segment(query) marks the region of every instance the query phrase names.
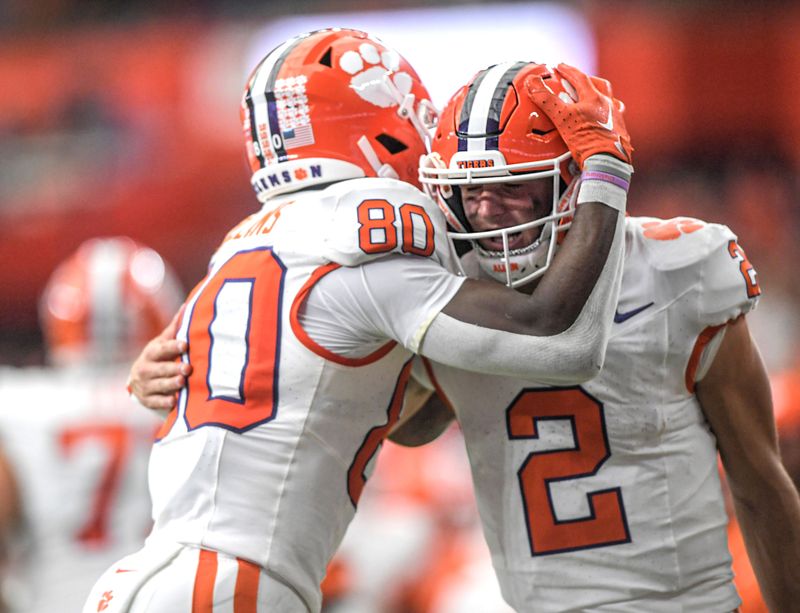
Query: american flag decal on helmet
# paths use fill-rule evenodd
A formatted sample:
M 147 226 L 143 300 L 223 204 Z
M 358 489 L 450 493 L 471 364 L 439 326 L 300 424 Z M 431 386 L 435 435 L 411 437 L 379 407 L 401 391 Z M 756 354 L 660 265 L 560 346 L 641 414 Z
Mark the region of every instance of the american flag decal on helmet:
M 287 150 L 303 146 L 314 144 L 314 137 L 309 115 L 308 99 L 306 92 L 307 78 L 304 74 L 299 76 L 275 80 L 275 95 L 278 118 L 284 147 Z
M 285 148 L 288 150 L 299 147 L 314 144 L 314 137 L 311 125 L 307 125 L 282 131 Z

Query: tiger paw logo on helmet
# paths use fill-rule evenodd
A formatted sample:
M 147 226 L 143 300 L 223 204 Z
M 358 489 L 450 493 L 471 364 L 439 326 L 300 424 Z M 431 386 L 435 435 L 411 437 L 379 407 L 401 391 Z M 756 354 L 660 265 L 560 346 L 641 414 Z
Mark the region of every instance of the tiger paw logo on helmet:
M 398 53 L 392 50 L 379 51 L 377 47 L 369 43 L 362 43 L 357 51 L 348 51 L 342 54 L 339 63 L 340 68 L 353 77 L 350 82 L 351 87 L 362 99 L 383 108 L 390 107 L 397 104 L 397 100 L 390 93 L 384 83 L 384 75 L 388 72 L 394 72 L 391 78 L 393 83 L 404 97 L 412 90 L 412 77 L 404 72 L 396 72 L 399 68 L 401 59 Z

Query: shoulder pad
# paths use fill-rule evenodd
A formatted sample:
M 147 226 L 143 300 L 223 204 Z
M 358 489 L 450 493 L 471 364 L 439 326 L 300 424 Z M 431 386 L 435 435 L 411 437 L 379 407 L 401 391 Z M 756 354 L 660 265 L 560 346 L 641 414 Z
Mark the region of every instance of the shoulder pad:
M 322 233 L 322 254 L 326 259 L 347 266 L 354 266 L 393 253 L 433 258 L 452 270 L 453 259 L 446 236 L 446 225 L 443 215 L 435 203 L 422 192 L 409 184 L 397 180 L 381 178 L 362 178 L 336 183 L 320 193 L 321 209 L 330 212 L 329 223 Z
M 397 180 L 381 178 L 362 178 L 338 182 L 319 190 L 305 190 L 267 201 L 260 211 L 246 218 L 231 230 L 213 257 L 211 267 L 239 250 L 264 244 L 272 246 L 282 255 L 291 254 L 323 263 L 332 262 L 347 266 L 355 266 L 394 253 L 433 258 L 449 270 L 454 270 L 455 261 L 446 236 L 446 225 L 443 214 L 430 198 L 411 185 Z
M 683 296 L 687 317 L 701 328 L 722 324 L 750 311 L 756 306 L 760 291 L 755 270 L 736 241 L 736 235 L 725 225 L 707 223 L 693 218 L 678 218 L 667 220 L 641 217 L 628 219 L 626 223 L 630 250 L 628 257 L 643 256 L 652 268 L 663 273 L 658 282 L 677 296 Z
M 756 307 L 761 292 L 758 282 L 756 270 L 749 261 L 744 251 L 737 243 L 734 234 L 730 233 L 732 237 L 710 253 L 703 262 L 699 311 L 706 325 L 720 325 L 745 314 Z
M 665 220 L 649 217 L 628 217 L 626 221 L 629 237 L 631 251 L 639 252 L 646 257 L 653 268 L 664 271 L 677 270 L 702 262 L 714 251 L 736 239 L 736 235 L 726 226 L 688 217 L 678 217 Z

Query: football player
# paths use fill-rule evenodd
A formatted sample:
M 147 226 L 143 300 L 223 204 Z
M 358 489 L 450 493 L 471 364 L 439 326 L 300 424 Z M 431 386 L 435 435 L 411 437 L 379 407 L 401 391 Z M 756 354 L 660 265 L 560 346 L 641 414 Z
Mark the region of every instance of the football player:
M 717 468 L 718 450 L 733 494 L 737 515 L 764 594 L 773 611 L 795 611 L 800 597 L 800 502 L 778 454 L 768 379 L 759 352 L 748 330 L 746 314 L 755 307 L 761 292 L 754 268 L 728 227 L 689 218 L 664 219 L 627 217 L 625 225 L 626 248 L 621 289 L 604 366 L 599 376 L 580 385 L 552 387 L 535 377 L 525 379 L 466 372 L 451 365 L 425 360 L 417 375 L 439 398 L 392 435 L 394 440 L 418 445 L 434 435 L 455 414 L 465 437 L 482 523 L 505 600 L 517 611 L 542 613 L 570 611 L 674 611 L 731 612 L 741 604 L 733 584 L 726 534 L 727 518 Z M 454 231 L 449 236 L 472 247 L 460 261 L 470 278 L 493 279 L 531 292 L 563 236 L 571 207 L 565 185 L 570 184 L 569 161 L 561 162 L 563 184 L 556 190 L 542 182 L 525 182 L 518 172 L 520 160 L 536 159 L 581 161 L 570 145 L 572 122 L 591 90 L 610 91 L 607 83 L 561 64 L 549 81 L 563 84 L 566 94 L 552 99 L 532 90 L 544 68 L 522 62 L 482 70 L 448 102 L 432 145 L 434 160 L 422 169 L 422 182 L 434 189 Z M 489 97 L 507 111 L 491 144 L 485 137 L 486 114 L 474 101 Z M 498 162 L 465 177 L 461 167 L 490 156 Z M 502 70 L 511 76 L 503 81 L 490 78 Z
M 445 221 L 435 203 L 414 187 L 432 116 L 428 94 L 411 66 L 393 50 L 360 31 L 332 29 L 302 35 L 279 46 L 258 65 L 248 81 L 242 108 L 253 185 L 264 208 L 233 228 L 212 258 L 208 276 L 188 295 L 175 341 L 157 340 L 155 352 L 184 343 L 183 366 L 159 371 L 167 385 L 155 391 L 135 368 L 130 385 L 142 400 L 160 394 L 163 408 L 171 405 L 170 381 L 187 376 L 175 410 L 170 413 L 152 454 L 150 479 L 156 525 L 144 549 L 112 566 L 94 587 L 84 611 L 141 611 L 209 610 L 218 605 L 253 611 L 318 611 L 324 570 L 350 522 L 381 443 L 398 417 L 415 352 L 466 370 L 542 378 L 552 383 L 577 383 L 593 376 L 600 369 L 618 288 L 630 145 L 615 104 L 599 94 L 575 121 L 575 146 L 585 153 L 579 165 L 593 174 L 576 194 L 577 211 L 559 260 L 530 297 L 496 283 L 456 276 L 445 236 Z M 530 87 L 546 98 L 555 98 L 544 76 Z M 475 102 L 496 113 L 494 101 L 482 98 Z
M 147 486 L 147 463 L 159 420 L 137 409 L 122 390 L 130 361 L 150 337 L 164 327 L 180 304 L 182 293 L 171 271 L 156 252 L 125 237 L 90 239 L 55 270 L 42 294 L 40 316 L 49 364 L 47 368 L 3 369 L 0 373 L 0 447 L 5 460 L 0 475 L 0 529 L 6 554 L 2 580 L 3 596 L 12 612 L 79 611 L 96 578 L 113 560 L 141 546 L 152 524 Z

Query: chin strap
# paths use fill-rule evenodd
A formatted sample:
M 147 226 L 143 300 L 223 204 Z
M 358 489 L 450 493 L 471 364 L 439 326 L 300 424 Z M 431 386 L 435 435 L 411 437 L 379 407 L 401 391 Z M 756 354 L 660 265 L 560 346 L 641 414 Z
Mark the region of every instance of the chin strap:
M 378 156 L 368 138 L 363 134 L 356 143 L 375 173 L 377 177 L 399 179 L 399 175 L 391 165 L 384 163 L 382 164 Z

